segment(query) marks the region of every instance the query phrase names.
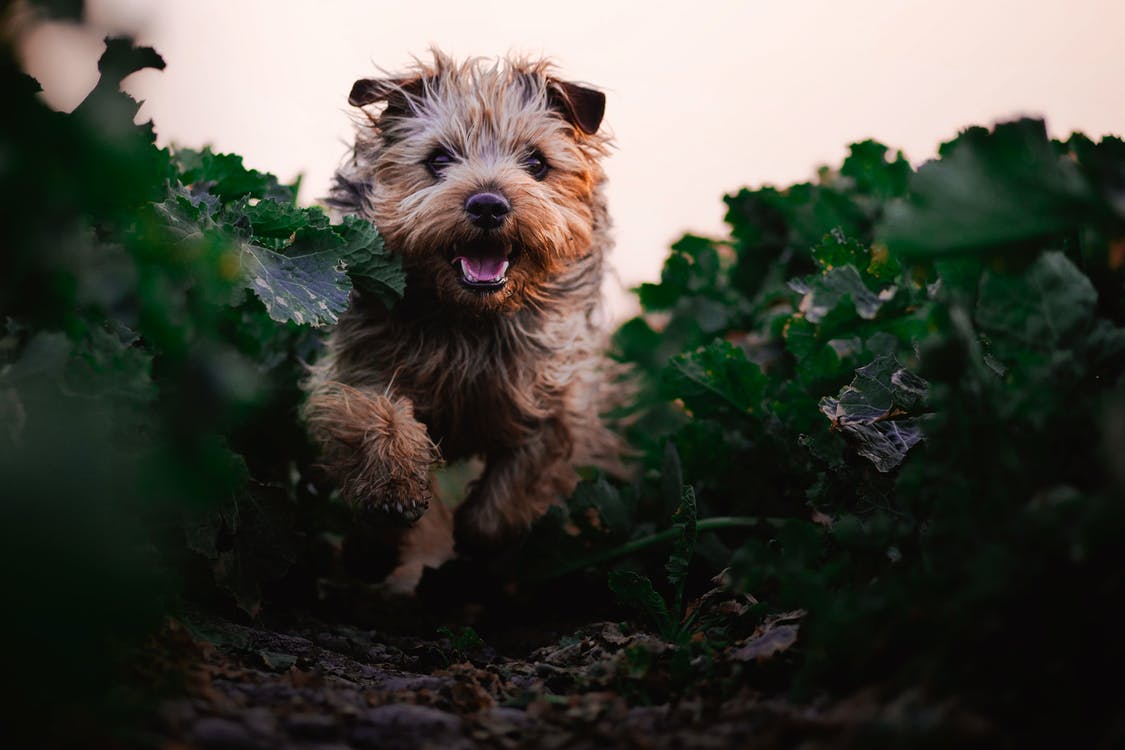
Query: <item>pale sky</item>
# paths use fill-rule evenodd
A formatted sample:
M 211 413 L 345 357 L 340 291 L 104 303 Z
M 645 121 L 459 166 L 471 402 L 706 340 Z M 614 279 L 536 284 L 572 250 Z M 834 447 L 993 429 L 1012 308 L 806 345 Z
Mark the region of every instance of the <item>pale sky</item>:
M 127 91 L 145 101 L 140 118 L 154 120 L 160 143 L 241 153 L 249 166 L 288 179 L 304 174 L 300 200 L 309 204 L 325 194 L 332 173 L 346 153 L 352 127 L 346 97 L 354 79 L 377 74 L 377 66 L 395 71 L 434 45 L 455 56 L 499 56 L 511 51 L 551 57 L 566 78 L 598 85 L 608 93 L 606 120 L 618 147 L 606 164 L 617 246 L 611 260 L 621 278 L 608 287 L 612 312 L 621 317 L 633 304 L 622 289 L 656 278 L 669 244 L 684 232 L 723 235 L 721 195 L 741 187 L 809 180 L 820 163 L 839 164 L 848 143 L 872 137 L 903 150 L 915 164 L 933 156 L 937 145 L 968 124 L 986 124 L 1024 114 L 1045 116 L 1053 136 L 1081 129 L 1091 136 L 1125 132 L 1125 0 L 758 0 L 675 3 L 571 0 L 561 3 L 461 0 L 405 3 L 364 0 L 88 0 L 92 20 L 99 30 L 85 34 L 55 25 L 28 34 L 22 47 L 28 70 L 42 82 L 48 102 L 64 110 L 75 106 L 94 83 L 101 35 L 127 30 L 158 50 L 168 63 L 165 72 L 142 71 L 127 80 Z

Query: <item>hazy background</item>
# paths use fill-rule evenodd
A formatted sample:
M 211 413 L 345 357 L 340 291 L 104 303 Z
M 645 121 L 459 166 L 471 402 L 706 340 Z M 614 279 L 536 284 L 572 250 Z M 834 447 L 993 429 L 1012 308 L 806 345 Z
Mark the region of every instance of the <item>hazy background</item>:
M 618 148 L 607 164 L 618 245 L 612 260 L 620 275 L 608 291 L 617 316 L 632 308 L 623 289 L 657 277 L 668 244 L 684 232 L 722 234 L 723 194 L 743 186 L 808 180 L 819 163 L 839 164 L 849 143 L 871 137 L 903 150 L 915 164 L 934 155 L 937 144 L 968 124 L 985 124 L 1022 114 L 1044 115 L 1054 136 L 1081 129 L 1092 136 L 1125 132 L 1125 1 L 947 0 L 808 0 L 676 3 L 664 11 L 659 3 L 570 0 L 554 3 L 465 0 L 421 2 L 230 0 L 88 0 L 92 31 L 54 24 L 30 30 L 21 45 L 27 69 L 42 82 L 48 102 L 61 109 L 73 108 L 93 85 L 104 33 L 130 32 L 165 56 L 165 72 L 141 71 L 126 81 L 127 91 L 145 101 L 140 117 L 154 121 L 161 142 L 241 153 L 249 166 L 288 179 L 304 174 L 300 201 L 310 203 L 324 195 L 332 173 L 345 154 L 352 128 L 346 96 L 354 79 L 377 74 L 376 65 L 394 71 L 433 44 L 458 57 L 523 52 L 550 56 L 568 79 L 596 84 L 608 93 L 607 120 Z

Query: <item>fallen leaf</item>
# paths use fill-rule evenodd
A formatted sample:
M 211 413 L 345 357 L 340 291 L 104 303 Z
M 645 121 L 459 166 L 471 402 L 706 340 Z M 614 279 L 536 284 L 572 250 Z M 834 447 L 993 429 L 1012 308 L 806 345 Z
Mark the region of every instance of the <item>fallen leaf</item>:
M 797 642 L 799 625 L 779 625 L 762 635 L 751 640 L 731 654 L 732 658 L 742 661 L 756 660 L 761 661 L 787 650 Z

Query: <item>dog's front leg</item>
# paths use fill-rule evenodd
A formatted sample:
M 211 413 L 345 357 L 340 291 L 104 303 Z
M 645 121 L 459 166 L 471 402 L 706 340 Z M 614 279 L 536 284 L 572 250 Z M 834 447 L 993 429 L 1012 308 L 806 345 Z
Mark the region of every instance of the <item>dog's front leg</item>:
M 573 491 L 579 477 L 569 462 L 572 450 L 569 434 L 559 421 L 547 420 L 523 442 L 506 451 L 500 451 L 488 456 L 485 470 L 455 514 L 455 538 L 458 551 L 462 553 L 486 552 L 523 533 L 553 504 L 560 502 Z
M 413 406 L 408 399 L 374 388 L 356 388 L 334 381 L 316 385 L 307 400 L 303 413 L 311 434 L 319 445 L 324 466 L 337 483 L 344 498 L 362 511 L 378 511 L 413 523 L 425 512 L 431 499 L 429 472 L 440 456 L 424 425 L 414 417 Z

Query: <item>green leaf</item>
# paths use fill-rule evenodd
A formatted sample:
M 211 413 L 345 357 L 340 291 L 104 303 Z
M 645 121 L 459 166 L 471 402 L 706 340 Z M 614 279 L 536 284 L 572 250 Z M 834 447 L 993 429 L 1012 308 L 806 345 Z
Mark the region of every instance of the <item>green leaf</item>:
M 850 265 L 859 268 L 864 268 L 869 264 L 871 254 L 869 249 L 858 241 L 845 235 L 838 229 L 834 228 L 812 250 L 814 256 L 823 271 L 829 271 L 838 266 Z
M 669 256 L 663 265 L 660 284 L 643 283 L 637 290 L 643 308 L 647 310 L 661 310 L 671 308 L 684 297 L 710 293 L 712 297 L 715 291 L 723 282 L 721 275 L 722 265 L 719 253 L 713 240 L 689 234 L 684 236 L 673 245 Z
M 241 258 L 246 286 L 264 303 L 271 318 L 279 322 L 292 322 L 302 325 L 322 326 L 335 323 L 347 305 L 351 285 L 340 265 L 339 254 L 330 250 L 294 256 L 288 256 L 244 241 L 241 246 Z
M 765 391 L 767 380 L 758 365 L 748 361 L 744 352 L 727 341 L 718 338 L 709 345 L 692 353 L 674 357 L 663 372 L 662 392 L 668 399 L 679 398 L 698 417 L 733 408 L 738 412 L 747 413 L 759 408 Z
M 1125 140 L 1117 136 L 1106 136 L 1096 143 L 1081 133 L 1074 133 L 1067 142 L 1067 151 L 1077 162 L 1080 169 L 1098 194 L 1107 217 L 1115 217 L 1119 222 L 1125 219 L 1125 195 L 1122 191 L 1122 185 L 1125 180 Z M 1123 229 L 1118 222 L 1117 231 Z
M 868 288 L 877 288 L 881 283 L 894 281 L 903 270 L 897 260 L 890 256 L 886 247 L 879 245 L 870 248 L 855 238 L 846 235 L 838 229 L 832 229 L 812 251 L 823 272 L 847 265 L 854 266 L 865 280 L 873 283 Z
M 486 646 L 485 642 L 471 626 L 463 626 L 454 630 L 445 626 L 437 628 L 437 633 L 450 641 L 450 646 L 453 650 L 462 654 L 469 654 L 482 651 Z
M 98 70 L 100 75 L 99 86 L 103 83 L 119 86 L 125 77 L 144 69 L 162 70 L 166 67 L 163 58 L 152 47 L 137 47 L 131 39 L 124 37 L 110 37 L 105 40 L 106 47 L 98 62 Z
M 797 371 L 803 381 L 810 384 L 825 380 L 836 380 L 840 375 L 846 358 L 853 347 L 846 346 L 848 335 L 854 331 L 859 320 L 849 298 L 845 297 L 816 324 L 802 317 L 794 316 L 787 321 L 782 332 L 786 348 L 797 360 Z
M 137 149 L 134 158 L 140 158 L 142 153 L 150 159 L 156 151 L 152 146 L 156 138 L 150 123 L 140 128 L 132 123 L 139 108 L 138 102 L 120 89 L 122 80 L 133 73 L 148 68 L 162 70 L 165 66 L 162 57 L 151 48 L 134 46 L 133 40 L 123 37 L 106 37 L 106 47 L 98 62 L 100 77 L 96 85 L 71 115 L 99 131 L 108 139 L 117 140 L 116 146 Z M 125 165 L 115 165 L 116 169 L 123 169 Z
M 138 345 L 137 335 L 123 326 L 107 326 L 91 327 L 75 348 L 73 359 L 68 368 L 68 378 L 74 391 L 91 398 L 95 397 L 127 404 L 142 405 L 155 401 L 157 392 L 152 376 L 153 355 Z
M 858 192 L 875 196 L 884 199 L 900 196 L 906 193 L 912 169 L 901 151 L 896 152 L 893 162 L 887 159 L 888 147 L 873 140 L 867 140 L 862 142 L 851 144 L 849 156 L 845 160 L 840 170 L 840 175 L 852 179 Z
M 846 301 L 850 303 L 859 317 L 868 320 L 874 319 L 886 300 L 893 297 L 895 290 L 893 286 L 876 294 L 868 288 L 855 266 L 849 264 L 841 267 L 832 267 L 820 276 L 809 277 L 803 282 L 793 281 L 790 285 L 794 290 L 804 295 L 799 308 L 811 323 L 818 323 L 833 310 Z
M 239 212 L 249 221 L 254 239 L 265 237 L 287 239 L 300 230 L 328 229 L 329 221 L 327 216 L 320 208 L 301 208 L 291 203 L 274 200 L 261 200 L 254 204 L 247 203 L 238 207 Z
M 1090 280 L 1061 252 L 1049 252 L 1042 255 L 1022 273 L 1010 274 L 988 271 L 981 277 L 979 298 L 975 318 L 981 328 L 991 333 L 1009 335 L 1023 346 L 1044 351 L 1053 351 L 1069 343 L 1091 327 L 1098 295 Z
M 340 225 L 334 225 L 333 230 L 345 241 L 340 253 L 348 275 L 357 289 L 376 296 L 389 308 L 403 296 L 406 283 L 406 274 L 399 257 L 391 255 L 386 249 L 382 238 L 370 222 L 351 216 L 346 216 Z
M 190 187 L 204 187 L 225 202 L 244 197 L 273 200 L 291 203 L 296 199 L 296 190 L 291 186 L 282 185 L 275 176 L 244 167 L 242 157 L 234 154 L 217 154 L 206 148 L 201 151 L 178 149 L 173 153 L 174 162 L 181 172 L 181 180 Z
M 764 275 L 764 266 L 776 261 L 787 250 L 799 257 L 808 258 L 810 249 L 826 234 L 837 227 L 848 236 L 860 236 L 868 221 L 859 205 L 849 196 L 828 186 L 801 183 L 783 190 L 767 187 L 756 191 L 744 190 L 724 198 L 729 208 L 726 219 L 732 228 L 732 235 L 741 243 L 739 261 L 746 266 L 736 271 L 735 276 L 743 276 L 754 265 Z
M 202 238 L 205 232 L 218 228 L 214 218 L 219 208 L 219 199 L 205 190 L 194 193 L 178 182 L 169 186 L 167 194 L 164 200 L 152 204 L 159 217 L 163 220 L 166 230 L 173 240 L 179 242 L 198 240 Z
M 659 350 L 665 339 L 661 334 L 654 330 L 644 318 L 638 316 L 627 321 L 618 328 L 613 337 L 613 348 L 619 357 L 625 361 L 634 362 L 644 365 L 646 369 L 659 369 L 663 363 L 659 358 Z
M 609 572 L 608 586 L 624 604 L 634 607 L 649 617 L 662 637 L 671 638 L 676 628 L 676 623 L 670 615 L 664 600 L 656 591 L 648 578 L 634 571 L 624 571 L 617 570 Z
M 669 581 L 673 588 L 674 596 L 672 615 L 678 619 L 683 615 L 683 596 L 688 572 L 695 550 L 697 539 L 697 506 L 694 491 L 691 487 L 686 485 L 682 487 L 681 502 L 673 518 L 673 526 L 680 531 L 674 542 L 665 567 Z
M 1093 193 L 1074 163 L 1062 156 L 1048 138 L 1043 121 L 1025 119 L 997 125 L 992 133 L 979 128 L 968 130 L 942 150 L 942 159 L 924 164 L 911 181 L 911 195 L 907 201 L 889 205 L 877 235 L 894 253 L 927 257 L 992 248 L 997 249 L 1070 231 L 1094 209 Z
M 600 477 L 591 481 L 583 481 L 579 483 L 569 503 L 572 517 L 589 524 L 589 519 L 582 511 L 593 510 L 597 513 L 597 524 L 601 532 L 623 537 L 628 535 L 632 528 L 631 514 L 617 489 Z
M 262 200 L 253 206 L 244 201 L 231 208 L 226 220 L 247 220 L 251 227 L 251 238 L 240 244 L 245 283 L 265 304 L 270 317 L 277 321 L 318 326 L 334 323 L 347 305 L 349 294 L 354 285 L 377 296 L 390 306 L 401 297 L 405 286 L 405 274 L 398 259 L 388 255 L 378 234 L 371 223 L 349 216 L 341 224 L 329 225 L 327 216 L 319 209 L 304 209 L 270 200 Z M 188 210 L 180 196 L 176 207 L 182 212 Z
M 662 509 L 670 516 L 674 515 L 682 500 L 682 493 L 684 485 L 682 465 L 679 453 L 674 442 L 669 439 L 665 444 L 661 468 L 661 501 Z

